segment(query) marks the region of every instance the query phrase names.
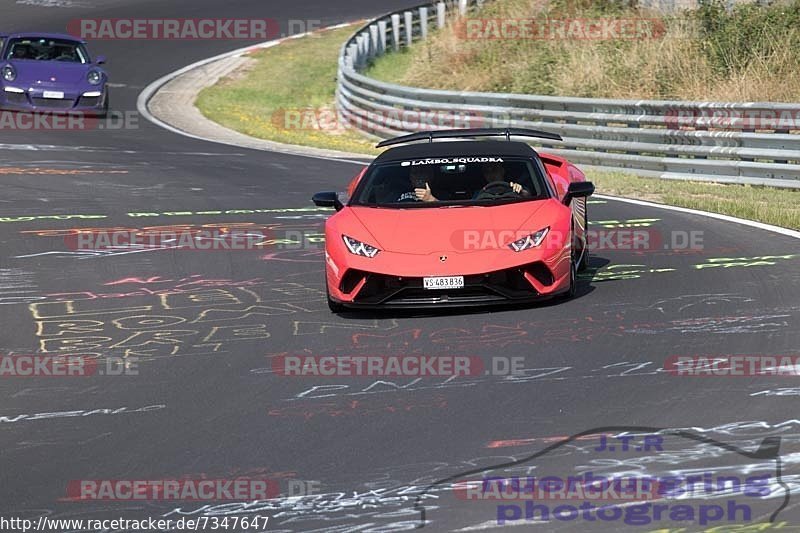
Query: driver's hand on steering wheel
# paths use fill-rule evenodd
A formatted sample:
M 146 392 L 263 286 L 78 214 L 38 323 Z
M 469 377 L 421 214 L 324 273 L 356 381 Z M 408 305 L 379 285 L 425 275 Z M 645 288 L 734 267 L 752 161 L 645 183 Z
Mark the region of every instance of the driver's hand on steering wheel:
M 521 195 L 521 196 L 526 197 L 531 196 L 531 193 L 520 184 L 519 184 L 515 182 L 510 182 L 509 184 L 514 192 Z
M 436 197 L 432 194 L 428 183 L 426 181 L 425 188 L 415 188 L 414 191 L 417 199 L 421 201 L 428 202 L 438 201 Z

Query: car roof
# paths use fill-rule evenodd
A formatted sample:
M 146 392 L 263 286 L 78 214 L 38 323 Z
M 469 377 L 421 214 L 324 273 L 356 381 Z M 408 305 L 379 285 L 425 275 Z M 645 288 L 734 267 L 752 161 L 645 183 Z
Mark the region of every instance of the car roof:
M 523 142 L 499 140 L 479 140 L 477 141 L 448 141 L 422 142 L 392 147 L 383 152 L 375 159 L 373 163 L 382 163 L 402 160 L 438 157 L 497 156 L 516 157 L 536 157 L 537 153 L 531 146 Z
M 69 34 L 51 33 L 41 32 L 43 33 L 31 32 L 21 32 L 2 35 L 9 39 L 21 38 L 34 39 L 54 39 L 67 40 L 75 42 L 86 43 L 83 39 Z

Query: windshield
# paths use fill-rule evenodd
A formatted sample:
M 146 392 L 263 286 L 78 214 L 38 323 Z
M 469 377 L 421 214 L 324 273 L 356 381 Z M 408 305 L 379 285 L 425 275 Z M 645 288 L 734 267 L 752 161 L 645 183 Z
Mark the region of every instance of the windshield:
M 417 207 L 440 207 L 444 205 L 490 205 L 518 201 L 547 199 L 549 195 L 540 172 L 530 159 L 492 157 L 475 157 L 432 158 L 383 164 L 374 166 L 362 180 L 354 194 L 351 204 L 394 208 Z
M 4 59 L 52 61 L 59 61 L 85 64 L 89 62 L 89 56 L 82 44 L 74 41 L 44 38 L 18 38 L 9 40 Z

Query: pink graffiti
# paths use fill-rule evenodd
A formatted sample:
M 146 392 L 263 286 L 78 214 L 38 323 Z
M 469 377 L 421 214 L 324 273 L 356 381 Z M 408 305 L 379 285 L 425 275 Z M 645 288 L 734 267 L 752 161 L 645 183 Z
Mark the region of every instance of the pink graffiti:
M 205 287 L 224 286 L 241 286 L 258 284 L 264 282 L 263 278 L 256 278 L 240 281 L 228 279 L 208 279 L 202 278 L 202 275 L 197 274 L 178 279 L 162 279 L 161 276 L 154 276 L 146 278 L 136 277 L 130 277 L 104 283 L 103 285 L 108 286 L 127 284 L 138 284 L 142 285 L 162 283 L 176 283 L 175 288 L 181 288 L 187 286 L 201 286 Z
M 89 300 L 134 297 L 169 295 L 191 292 L 200 288 L 233 286 L 234 287 L 243 287 L 254 286 L 266 283 L 263 278 L 254 278 L 247 280 L 215 279 L 206 279 L 198 275 L 193 275 L 186 278 L 176 279 L 163 279 L 159 276 L 143 278 L 139 277 L 130 277 L 104 283 L 103 286 L 113 286 L 127 284 L 147 285 L 151 284 L 176 283 L 172 287 L 157 288 L 139 287 L 132 291 L 126 292 L 115 292 L 107 293 L 88 291 L 53 293 L 46 294 L 45 297 L 61 301 L 66 300 Z

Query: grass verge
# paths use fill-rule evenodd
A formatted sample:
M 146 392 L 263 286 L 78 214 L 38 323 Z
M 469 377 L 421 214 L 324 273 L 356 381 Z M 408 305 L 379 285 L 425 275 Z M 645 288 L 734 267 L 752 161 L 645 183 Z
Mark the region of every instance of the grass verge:
M 217 84 L 202 91 L 195 104 L 207 118 L 231 129 L 250 136 L 284 143 L 368 154 L 377 154 L 374 143 L 355 132 L 337 127 L 333 118 L 337 58 L 340 47 L 354 31 L 354 25 L 343 28 L 320 32 L 308 37 L 290 40 L 276 46 L 253 53 L 246 67 L 220 80 Z
M 494 0 L 466 17 L 453 20 L 441 31 L 433 32 L 428 40 L 415 44 L 406 52 L 384 55 L 369 73 L 373 77 L 406 85 L 441 89 L 602 98 L 797 102 L 800 98 L 800 0 L 787 0 L 765 7 L 759 2 L 738 3 L 729 11 L 724 0 L 705 0 L 699 9 L 668 14 L 629 6 L 635 3 L 619 0 Z M 583 37 L 582 29 L 591 27 L 589 20 L 600 24 L 638 20 L 642 31 L 627 37 Z M 529 28 L 525 38 L 516 37 L 521 27 Z M 536 21 L 536 25 L 514 26 L 522 21 Z
M 800 190 L 777 189 L 768 187 L 732 185 L 643 178 L 616 172 L 590 172 L 586 176 L 595 183 L 598 193 L 634 198 L 671 205 L 719 213 L 793 229 L 800 230 Z

